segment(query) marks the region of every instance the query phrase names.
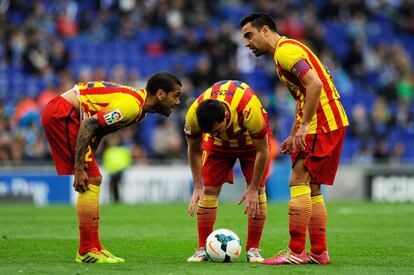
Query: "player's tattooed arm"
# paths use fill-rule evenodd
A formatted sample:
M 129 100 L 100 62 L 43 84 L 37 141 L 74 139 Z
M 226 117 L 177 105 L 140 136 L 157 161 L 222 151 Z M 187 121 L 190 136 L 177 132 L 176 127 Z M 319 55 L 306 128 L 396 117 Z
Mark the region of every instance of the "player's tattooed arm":
M 96 134 L 93 138 L 92 136 L 92 140 L 90 145 L 93 153 L 95 153 L 101 141 L 103 136 L 99 134 Z
M 97 135 L 98 131 L 101 127 L 99 121 L 95 117 L 91 117 L 86 119 L 81 123 L 78 134 L 75 149 L 76 154 L 75 157 L 75 169 L 84 169 L 85 163 L 85 156 L 87 152 L 88 148 L 92 141 L 92 137 L 96 136 L 99 137 L 99 135 Z M 99 145 L 99 140 L 98 143 Z

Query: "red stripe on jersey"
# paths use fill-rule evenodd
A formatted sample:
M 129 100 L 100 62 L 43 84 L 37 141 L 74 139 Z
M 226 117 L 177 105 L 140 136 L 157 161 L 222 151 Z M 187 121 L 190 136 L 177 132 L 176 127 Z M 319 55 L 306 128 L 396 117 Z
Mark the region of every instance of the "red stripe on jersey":
M 320 103 L 318 103 L 316 114 L 317 114 L 316 131 L 318 133 L 322 132 L 322 122 L 325 121 L 326 123 L 327 119 L 325 113 L 322 109 L 322 107 Z
M 210 99 L 217 99 L 217 98 L 219 94 L 221 85 L 220 84 L 216 84 L 212 86 L 212 89 Z
M 105 120 L 103 116 L 103 113 L 102 112 L 98 112 L 97 115 L 98 120 L 101 126 L 104 127 L 107 125 Z
M 279 71 L 282 75 L 286 77 L 286 79 L 293 83 L 294 84 L 299 87 L 300 92 L 305 96 L 306 94 L 306 89 L 297 77 L 293 74 L 285 70 L 279 65 L 276 65 L 280 68 Z M 299 99 L 296 94 L 291 93 L 292 95 L 295 99 Z
M 244 94 L 241 99 L 236 109 L 238 114 L 238 122 L 240 126 L 244 125 L 244 117 L 243 110 L 249 102 L 251 99 L 253 95 L 253 90 L 252 92 L 251 88 L 247 88 L 244 92 Z
M 121 93 L 128 94 L 134 97 L 138 100 L 140 105 L 144 105 L 144 101 L 142 97 L 136 92 L 134 92 L 128 89 L 124 88 L 95 87 L 96 88 L 92 88 L 84 89 L 80 90 L 80 95 L 100 95 L 114 93 Z
M 231 103 L 234 97 L 234 95 L 236 91 L 237 87 L 234 82 L 235 81 L 231 81 L 231 82 L 227 90 L 226 95 L 224 99 L 225 101 L 231 105 Z
M 200 103 L 204 100 L 204 94 L 206 93 L 202 93 L 197 99 L 197 106 L 201 104 Z
M 253 95 L 253 92 L 251 88 L 249 87 L 244 90 L 244 94 L 241 99 L 236 109 L 239 114 L 243 109 L 244 109 L 251 99 Z
M 343 127 L 343 121 L 342 121 L 340 113 L 337 107 L 336 102 L 335 100 L 331 100 L 330 102 L 329 100 L 329 104 L 334 114 L 335 121 L 336 121 L 338 129 Z M 336 118 L 340 118 L 341 119 L 336 119 Z

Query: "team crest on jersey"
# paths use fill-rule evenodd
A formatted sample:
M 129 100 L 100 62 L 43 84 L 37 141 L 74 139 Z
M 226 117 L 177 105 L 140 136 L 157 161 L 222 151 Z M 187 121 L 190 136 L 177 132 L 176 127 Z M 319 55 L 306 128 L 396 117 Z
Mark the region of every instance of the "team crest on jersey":
M 105 121 L 107 125 L 110 125 L 122 120 L 123 117 L 120 111 L 118 109 L 113 111 L 112 112 L 107 114 L 103 116 Z
M 191 130 L 187 123 L 185 123 L 184 130 L 185 134 L 190 135 L 191 135 Z

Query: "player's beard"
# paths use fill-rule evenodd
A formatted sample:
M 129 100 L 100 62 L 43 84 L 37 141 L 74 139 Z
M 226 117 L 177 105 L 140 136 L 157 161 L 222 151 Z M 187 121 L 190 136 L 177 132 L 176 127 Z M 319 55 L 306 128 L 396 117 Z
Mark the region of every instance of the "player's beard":
M 261 56 L 265 53 L 257 48 L 254 48 L 254 52 L 252 49 L 252 53 L 257 57 Z
M 153 111 L 154 113 L 158 113 L 164 116 L 168 116 L 167 117 L 171 114 L 171 108 L 167 105 L 164 103 L 160 102 L 155 105 L 154 104 Z

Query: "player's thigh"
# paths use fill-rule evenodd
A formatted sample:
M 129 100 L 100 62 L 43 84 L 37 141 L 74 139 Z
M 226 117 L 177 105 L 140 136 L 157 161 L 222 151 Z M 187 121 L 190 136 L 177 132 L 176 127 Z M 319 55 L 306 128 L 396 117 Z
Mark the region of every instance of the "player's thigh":
M 233 167 L 235 163 L 236 158 L 223 152 L 216 151 L 206 149 L 208 150 L 203 150 L 202 171 L 202 177 L 204 186 L 211 186 L 216 187 L 221 185 L 226 182 L 233 182 Z
M 239 156 L 240 164 L 242 172 L 246 180 L 247 185 L 249 185 L 252 179 L 253 174 L 255 165 L 256 157 L 256 150 L 250 152 L 246 152 Z M 262 178 L 260 184 L 261 187 L 264 187 L 267 179 L 270 167 L 270 159 L 266 165 L 265 170 L 262 176 Z
M 297 185 L 309 185 L 310 179 L 311 181 L 311 176 L 306 168 L 304 163 L 304 159 L 298 159 L 295 163 L 292 169 L 292 173 L 290 178 L 289 183 L 290 186 Z

